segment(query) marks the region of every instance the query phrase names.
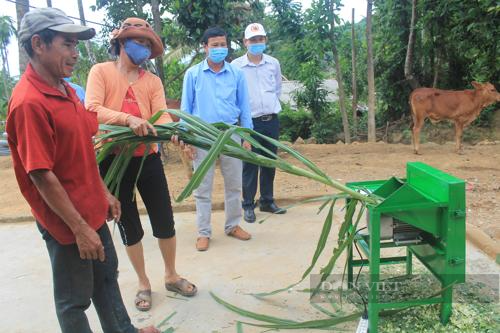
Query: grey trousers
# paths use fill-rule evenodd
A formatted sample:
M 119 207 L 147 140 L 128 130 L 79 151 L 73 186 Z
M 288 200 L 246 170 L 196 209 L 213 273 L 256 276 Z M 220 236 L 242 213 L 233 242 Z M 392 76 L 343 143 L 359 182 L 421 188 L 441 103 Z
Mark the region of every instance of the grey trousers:
M 240 223 L 242 215 L 241 195 L 242 187 L 242 162 L 237 159 L 222 155 L 220 155 L 219 160 L 224 181 L 225 224 L 225 233 L 227 234 Z M 194 195 L 196 202 L 196 207 L 198 234 L 201 237 L 211 237 L 211 221 L 212 199 L 212 193 L 215 167 L 215 163 L 209 170 L 198 188 L 194 191 Z M 193 162 L 194 169 L 196 170 L 207 155 L 207 151 L 200 149 L 196 149 L 196 156 Z

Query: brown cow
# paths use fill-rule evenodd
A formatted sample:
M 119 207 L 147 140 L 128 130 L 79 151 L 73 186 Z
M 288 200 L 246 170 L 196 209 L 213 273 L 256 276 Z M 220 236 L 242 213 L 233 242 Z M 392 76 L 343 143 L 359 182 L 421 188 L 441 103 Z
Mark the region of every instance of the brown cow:
M 443 90 L 432 88 L 419 88 L 414 90 L 410 96 L 410 103 L 413 121 L 413 141 L 415 154 L 419 154 L 419 135 L 424 122 L 427 117 L 434 123 L 443 120 L 447 120 L 454 121 L 455 127 L 456 153 L 462 153 L 462 149 L 461 138 L 464 128 L 477 118 L 483 108 L 500 101 L 500 95 L 492 84 L 488 82 L 483 84 L 473 81 L 472 84 L 475 89 L 471 90 L 455 91 Z

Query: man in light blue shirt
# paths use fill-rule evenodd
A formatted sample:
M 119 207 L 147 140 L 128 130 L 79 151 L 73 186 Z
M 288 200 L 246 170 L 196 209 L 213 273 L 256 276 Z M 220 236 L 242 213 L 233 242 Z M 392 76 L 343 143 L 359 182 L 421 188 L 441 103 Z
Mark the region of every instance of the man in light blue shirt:
M 231 63 L 242 69 L 246 77 L 249 89 L 252 119 L 255 131 L 275 139 L 279 140 L 279 125 L 278 114 L 281 110 L 280 99 L 282 81 L 280 65 L 277 59 L 263 53 L 266 47 L 267 37 L 263 26 L 258 23 L 251 23 L 245 30 L 244 44 L 248 51 L 245 55 L 236 59 Z M 256 221 L 254 210 L 255 205 L 254 200 L 256 193 L 260 169 L 260 195 L 259 206 L 261 211 L 277 214 L 285 214 L 286 210 L 279 208 L 274 201 L 274 188 L 275 168 L 260 167 L 251 163 L 243 162 L 243 199 L 244 219 L 251 224 Z M 273 152 L 277 153 L 277 147 L 260 138 L 255 137 L 264 147 Z M 259 149 L 251 148 L 258 154 L 267 155 Z
M 82 87 L 77 84 L 73 83 L 69 77 L 68 78 L 64 78 L 65 81 L 69 83 L 69 84 L 75 91 L 80 101 L 81 101 L 83 105 L 85 101 L 85 91 Z
M 184 79 L 181 106 L 181 110 L 198 117 L 209 123 L 223 122 L 227 124 L 238 124 L 243 127 L 253 128 L 250 110 L 248 90 L 245 78 L 241 70 L 225 61 L 228 52 L 226 33 L 220 28 L 216 27 L 207 29 L 204 33 L 202 40 L 207 59 L 187 70 Z M 241 219 L 242 162 L 237 159 L 221 155 L 219 159 L 224 182 L 225 194 L 225 234 L 241 240 L 249 240 L 252 236 L 239 226 Z M 211 196 L 214 173 L 213 165 L 194 194 L 196 202 L 198 234 L 196 247 L 200 252 L 208 249 L 211 236 Z M 193 162 L 194 168 L 198 168 L 207 154 L 205 150 L 197 149 L 195 158 Z M 243 146 L 247 149 L 251 149 L 249 142 L 244 142 Z

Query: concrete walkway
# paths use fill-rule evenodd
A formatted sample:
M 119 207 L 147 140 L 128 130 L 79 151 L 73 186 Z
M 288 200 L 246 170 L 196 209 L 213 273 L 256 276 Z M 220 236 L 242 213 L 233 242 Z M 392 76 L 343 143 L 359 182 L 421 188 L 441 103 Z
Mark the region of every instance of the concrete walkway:
M 234 304 L 249 310 L 290 319 L 305 320 L 325 318 L 310 306 L 307 293 L 284 293 L 262 301 L 243 294 L 251 292 L 262 292 L 284 287 L 298 280 L 310 261 L 318 239 L 324 217 L 316 215 L 317 206 L 311 205 L 297 208 L 285 215 L 275 215 L 262 224 L 241 224 L 255 237 L 246 243 L 223 235 L 223 211 L 213 212 L 212 221 L 214 231 L 210 249 L 206 252 L 199 252 L 195 250 L 196 228 L 193 213 L 176 213 L 176 228 L 178 237 L 177 266 L 179 272 L 199 287 L 199 294 L 191 299 L 181 298 L 165 290 L 163 286 L 163 264 L 156 242 L 152 237 L 147 217 L 143 217 L 146 234 L 144 241 L 147 269 L 153 289 L 153 310 L 147 313 L 137 311 L 133 304 L 136 287 L 135 275 L 121 243 L 118 230 L 113 233 L 120 262 L 119 282 L 125 302 L 134 323 L 139 327 L 159 323 L 173 312 L 177 312 L 166 327 L 173 326 L 178 333 L 236 332 L 235 320 L 253 321 L 234 314 L 216 303 L 209 295 L 209 290 Z M 0 242 L 3 246 L 0 252 L 1 272 L 0 305 L 2 312 L 0 323 L 0 332 L 18 332 L 43 333 L 59 331 L 53 303 L 50 264 L 45 245 L 33 223 L 16 223 L 12 224 L 0 224 Z M 500 274 L 499 266 L 468 244 L 468 272 Z M 88 312 L 94 332 L 101 332 L 95 309 L 91 307 Z M 264 330 L 245 326 L 243 332 L 261 332 Z M 324 253 L 331 253 L 331 247 L 336 243 L 332 237 Z M 318 271 L 328 258 L 324 257 L 318 264 Z M 309 287 L 308 280 L 300 285 L 300 289 Z M 336 221 L 340 220 L 341 213 L 337 212 Z M 259 218 L 265 216 L 257 211 Z M 355 327 L 355 322 L 347 327 Z

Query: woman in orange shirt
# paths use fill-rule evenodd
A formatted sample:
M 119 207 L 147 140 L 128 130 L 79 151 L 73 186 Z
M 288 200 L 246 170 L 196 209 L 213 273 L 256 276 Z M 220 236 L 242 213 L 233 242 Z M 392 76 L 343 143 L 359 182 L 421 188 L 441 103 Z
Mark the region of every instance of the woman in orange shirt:
M 110 53 L 118 57 L 116 61 L 103 63 L 93 66 L 89 74 L 87 85 L 86 106 L 89 110 L 96 112 L 99 123 L 127 126 L 131 128 L 136 135 L 143 136 L 151 132 L 156 135 L 155 129 L 147 120 L 158 111 L 167 109 L 163 87 L 161 81 L 157 76 L 142 69 L 139 65 L 162 54 L 164 49 L 160 38 L 146 21 L 138 18 L 127 18 L 119 29 L 112 32 Z M 176 242 L 173 213 L 166 179 L 157 146 L 147 152 L 145 146 L 138 146 L 120 185 L 119 199 L 122 209 L 122 217 L 118 224 L 121 236 L 130 260 L 137 274 L 138 280 L 138 290 L 135 301 L 136 309 L 148 312 L 152 304 L 150 283 L 146 273 L 141 240 L 144 234 L 141 224 L 133 191 L 142 158 L 148 153 L 137 182 L 137 187 L 147 209 L 154 237 L 158 238 L 159 247 L 164 260 L 165 270 L 164 282 L 167 290 L 174 291 L 186 296 L 194 296 L 197 291 L 196 286 L 178 275 L 175 268 Z M 111 155 L 100 164 L 101 174 L 104 177 L 112 162 L 115 155 Z M 164 114 L 156 123 L 163 123 L 172 121 L 168 114 Z

